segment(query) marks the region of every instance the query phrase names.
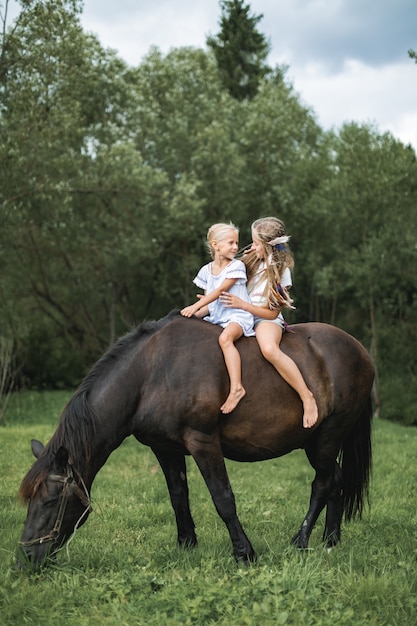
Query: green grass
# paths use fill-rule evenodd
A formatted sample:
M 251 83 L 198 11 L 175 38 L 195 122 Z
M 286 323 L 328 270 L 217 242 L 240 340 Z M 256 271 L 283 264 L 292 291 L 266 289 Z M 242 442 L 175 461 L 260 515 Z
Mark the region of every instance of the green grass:
M 290 538 L 297 529 L 307 508 L 313 472 L 301 450 L 276 460 L 255 464 L 227 463 L 236 499 L 240 519 L 258 554 L 258 562 L 246 569 L 235 564 L 227 531 L 216 513 L 206 488 L 192 460 L 188 459 L 191 504 L 200 546 L 190 552 L 176 548 L 176 529 L 163 475 L 149 449 L 129 438 L 111 457 L 96 478 L 92 491 L 94 513 L 61 553 L 58 564 L 33 575 L 15 568 L 15 550 L 27 512 L 16 499 L 20 481 L 32 462 L 30 438 L 49 439 L 69 393 L 56 393 L 15 395 L 9 404 L 6 426 L 0 430 L 1 505 L 0 622 L 6 626 L 26 624 L 84 626 L 265 625 L 365 625 L 407 626 L 417 624 L 417 430 L 378 420 L 374 429 L 374 463 L 370 508 L 361 521 L 343 525 L 342 543 L 329 553 L 320 543 L 324 520 L 320 519 L 311 539 L 309 552 L 301 553 L 289 546 Z

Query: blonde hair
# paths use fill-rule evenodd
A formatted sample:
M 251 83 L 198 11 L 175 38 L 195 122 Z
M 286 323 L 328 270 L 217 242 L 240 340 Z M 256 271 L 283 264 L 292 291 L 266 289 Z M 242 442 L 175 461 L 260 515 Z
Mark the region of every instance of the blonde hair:
M 234 230 L 239 234 L 239 229 L 231 222 L 227 223 L 218 223 L 213 225 L 208 229 L 207 236 L 207 245 L 211 256 L 214 260 L 215 252 L 213 245 L 213 241 L 221 241 L 227 238 L 228 233 L 232 230 Z
M 286 268 L 293 268 L 294 264 L 293 256 L 287 242 L 290 237 L 286 237 L 285 225 L 280 219 L 273 217 L 267 217 L 256 220 L 251 226 L 252 237 L 262 242 L 263 258 L 259 259 L 253 251 L 246 254 L 243 258 L 247 271 L 248 283 L 257 275 L 265 273 L 266 283 L 265 293 L 268 309 L 294 308 L 287 290 L 281 284 L 282 277 Z M 279 243 L 274 240 L 281 239 Z

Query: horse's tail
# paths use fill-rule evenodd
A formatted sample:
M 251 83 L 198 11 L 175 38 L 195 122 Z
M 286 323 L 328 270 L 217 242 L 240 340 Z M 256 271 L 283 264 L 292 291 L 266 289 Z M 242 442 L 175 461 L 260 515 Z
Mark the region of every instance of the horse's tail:
M 372 465 L 372 444 L 371 440 L 372 422 L 372 404 L 370 396 L 368 401 L 362 412 L 342 446 L 340 458 L 343 478 L 343 512 L 347 521 L 357 516 L 360 518 L 362 515 L 364 503 L 369 504 L 369 484 Z

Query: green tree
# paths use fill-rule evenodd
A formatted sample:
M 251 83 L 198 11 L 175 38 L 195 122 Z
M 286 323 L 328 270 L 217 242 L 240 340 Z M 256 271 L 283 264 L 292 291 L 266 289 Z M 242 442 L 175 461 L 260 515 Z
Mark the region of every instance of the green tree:
M 98 355 L 127 326 L 119 321 L 132 311 L 124 278 L 132 269 L 121 263 L 122 259 L 134 262 L 132 254 L 135 244 L 150 240 L 145 226 L 133 228 L 138 224 L 147 225 L 142 214 L 155 212 L 159 205 L 158 191 L 166 180 L 146 165 L 128 140 L 123 146 L 124 119 L 130 87 L 125 64 L 100 46 L 94 37 L 84 34 L 79 22 L 79 2 L 57 1 L 25 3 L 12 29 L 4 32 L 2 41 L 0 141 L 0 159 L 2 227 L 0 234 L 0 264 L 4 278 L 0 295 L 2 320 L 18 343 L 26 365 L 25 375 L 48 383 L 47 369 L 57 379 L 66 379 L 72 361 L 78 371 Z
M 329 141 L 330 156 L 327 173 L 318 189 L 307 204 L 307 209 L 315 224 L 314 233 L 308 235 L 302 263 L 303 272 L 311 271 L 302 280 L 311 284 L 312 318 L 341 326 L 363 341 L 369 348 L 377 366 L 376 400 L 383 396 L 382 415 L 392 417 L 393 406 L 383 389 L 392 389 L 391 381 L 395 378 L 398 389 L 404 386 L 405 377 L 415 381 L 417 372 L 411 347 L 417 339 L 416 299 L 417 283 L 413 269 L 417 261 L 417 218 L 415 214 L 417 169 L 415 153 L 388 134 L 380 135 L 375 128 L 353 124 L 344 124 L 339 134 Z M 403 393 L 402 412 L 410 417 L 417 407 L 411 393 Z
M 319 183 L 320 172 L 316 162 L 320 162 L 321 145 L 323 133 L 308 109 L 301 105 L 292 87 L 283 81 L 279 69 L 270 78 L 261 85 L 257 97 L 249 102 L 240 104 L 239 123 L 234 130 L 244 161 L 244 175 L 238 184 L 242 192 L 242 203 L 245 208 L 244 219 L 248 226 L 250 222 L 262 215 L 273 214 L 280 216 L 295 235 L 297 229 L 301 231 L 306 222 L 304 214 L 304 204 Z
M 220 2 L 221 10 L 220 31 L 216 37 L 207 37 L 207 44 L 213 50 L 219 70 L 222 82 L 231 95 L 239 101 L 253 98 L 257 93 L 261 80 L 270 72 L 270 68 L 266 65 L 266 59 L 270 50 L 270 46 L 264 36 L 256 28 L 263 15 L 250 15 L 250 5 L 245 5 L 244 0 L 225 0 Z
M 206 259 L 205 233 L 211 222 L 231 220 L 241 227 L 241 246 L 250 242 L 250 222 L 271 212 L 285 219 L 296 258 L 294 292 L 297 308 L 288 321 L 322 320 L 343 327 L 369 347 L 378 366 L 381 414 L 413 423 L 416 410 L 414 346 L 417 338 L 416 229 L 416 157 L 413 149 L 371 127 L 345 124 L 339 133 L 324 133 L 277 68 L 257 83 L 256 96 L 237 98 L 224 88 L 214 53 L 183 47 L 163 56 L 155 47 L 138 67 L 130 68 L 80 27 L 81 3 L 76 0 L 25 1 L 15 23 L 1 32 L 0 59 L 0 313 L 1 335 L 13 348 L 13 361 L 31 386 L 75 385 L 85 370 L 120 333 L 145 318 L 159 317 L 195 298 L 191 278 Z
M 157 240 L 160 259 L 154 257 L 158 273 L 153 283 L 154 304 L 161 303 L 154 310 L 162 314 L 171 306 L 182 306 L 189 301 L 193 275 L 205 254 L 204 235 L 211 221 L 223 220 L 225 212 L 232 212 L 229 202 L 233 197 L 236 176 L 240 175 L 240 162 L 230 134 L 235 101 L 222 89 L 214 60 L 202 50 L 184 48 L 172 51 L 165 56 L 153 48 L 139 67 L 132 70 L 133 93 L 137 104 L 129 109 L 127 121 L 129 132 L 144 161 L 158 172 L 163 172 L 168 180 L 166 194 L 157 213 L 153 215 L 154 222 L 153 237 Z M 175 278 L 171 270 L 175 264 Z

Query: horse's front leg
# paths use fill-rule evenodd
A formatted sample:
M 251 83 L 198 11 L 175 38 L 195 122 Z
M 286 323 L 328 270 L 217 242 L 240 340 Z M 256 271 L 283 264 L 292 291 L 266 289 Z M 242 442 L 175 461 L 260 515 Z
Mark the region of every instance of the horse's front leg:
M 235 498 L 230 484 L 221 447 L 217 435 L 209 435 L 195 431 L 190 431 L 186 439 L 186 446 L 196 462 L 209 490 L 216 509 L 227 528 L 232 542 L 234 555 L 237 562 L 247 563 L 256 560 L 256 554 L 238 519 L 235 502 Z
M 191 513 L 189 505 L 189 495 L 186 471 L 186 466 L 184 454 L 178 452 L 162 450 L 156 448 L 152 448 L 164 473 L 176 519 L 178 538 L 178 545 L 185 547 L 193 547 L 197 545 L 197 538 L 195 532 L 195 525 Z

